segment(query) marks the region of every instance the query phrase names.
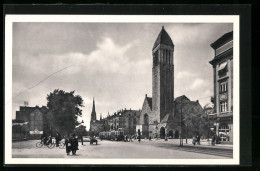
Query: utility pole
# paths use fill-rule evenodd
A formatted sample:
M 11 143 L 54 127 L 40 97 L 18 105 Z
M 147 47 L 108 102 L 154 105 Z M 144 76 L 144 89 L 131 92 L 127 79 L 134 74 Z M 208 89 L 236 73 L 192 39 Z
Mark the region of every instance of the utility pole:
M 181 98 L 181 107 L 180 120 L 180 147 L 184 146 L 183 145 L 182 132 L 182 96 Z

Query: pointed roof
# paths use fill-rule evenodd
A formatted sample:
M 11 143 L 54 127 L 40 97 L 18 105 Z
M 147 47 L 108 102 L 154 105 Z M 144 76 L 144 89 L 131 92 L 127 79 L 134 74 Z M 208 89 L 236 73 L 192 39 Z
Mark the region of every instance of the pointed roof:
M 165 30 L 163 25 L 162 28 L 162 29 L 157 38 L 154 44 L 153 49 L 153 50 L 160 44 L 168 45 L 170 46 L 174 46 L 174 45 L 170 37 L 166 31 Z
M 175 123 L 179 122 L 177 118 L 174 117 L 173 113 L 169 113 L 165 115 L 161 122 L 162 123 Z
M 96 116 L 95 105 L 95 101 L 93 97 L 93 104 L 91 116 L 91 121 L 95 121 L 96 120 Z
M 149 105 L 150 109 L 152 109 L 152 98 L 150 97 L 146 97 L 147 101 Z

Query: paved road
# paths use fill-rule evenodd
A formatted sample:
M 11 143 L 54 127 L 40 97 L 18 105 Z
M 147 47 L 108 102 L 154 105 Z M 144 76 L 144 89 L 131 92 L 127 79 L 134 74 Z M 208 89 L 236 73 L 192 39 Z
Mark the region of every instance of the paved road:
M 228 159 L 232 158 L 233 154 L 233 150 L 232 146 L 212 146 L 204 144 L 195 146 L 191 145 L 190 141 L 186 144 L 184 143 L 184 147 L 178 147 L 179 143 L 179 140 L 171 140 L 167 141 L 161 140 L 142 140 L 140 144 L 138 141 L 134 140 L 134 142 L 124 142 L 100 141 L 98 145 L 91 145 L 85 142 L 83 146 L 80 143 L 79 150 L 76 156 L 67 156 L 64 149 L 60 149 L 55 147 L 54 149 L 50 149 L 46 147 L 36 148 L 35 143 L 36 145 L 37 140 L 30 140 L 28 141 L 13 142 L 13 148 L 12 153 L 14 158 L 140 158 L 167 159 Z

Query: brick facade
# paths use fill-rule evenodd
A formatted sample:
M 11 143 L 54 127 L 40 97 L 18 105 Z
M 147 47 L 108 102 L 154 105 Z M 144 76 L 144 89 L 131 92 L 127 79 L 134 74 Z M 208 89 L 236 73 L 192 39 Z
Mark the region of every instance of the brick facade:
M 26 122 L 28 122 L 28 134 L 29 134 L 28 138 L 31 139 L 39 138 L 43 133 L 44 127 L 44 116 L 47 112 L 47 108 L 45 106 L 41 107 L 35 106 L 37 107 L 32 107 L 20 106 L 20 110 L 18 111 L 16 111 L 16 120 L 20 120 Z

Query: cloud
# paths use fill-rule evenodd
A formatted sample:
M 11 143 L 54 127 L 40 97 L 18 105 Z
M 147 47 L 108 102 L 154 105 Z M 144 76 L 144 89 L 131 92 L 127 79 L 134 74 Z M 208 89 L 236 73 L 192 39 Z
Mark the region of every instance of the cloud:
M 38 105 L 46 105 L 46 95 L 55 88 L 59 88 L 68 91 L 75 90 L 75 93 L 81 95 L 85 102 L 83 113 L 84 121 L 89 128 L 89 123 L 93 96 L 95 97 L 97 114 L 103 113 L 103 117 L 108 112 L 112 113 L 120 109 L 125 108 L 140 109 L 142 105 L 145 95 L 152 96 L 152 49 L 154 42 L 162 27 L 162 23 L 137 23 L 133 24 L 103 23 L 18 23 L 14 24 L 13 49 L 13 96 L 27 88 L 30 87 L 54 72 L 66 67 L 72 66 L 54 75 L 46 80 L 36 87 L 25 93 L 20 96 L 13 102 L 13 116 L 19 105 L 23 105 L 23 101 L 29 101 L 30 106 Z M 213 92 L 212 66 L 208 63 L 213 57 L 213 51 L 210 44 L 222 35 L 232 29 L 232 24 L 183 24 L 163 23 L 167 32 L 171 37 L 175 45 L 174 58 L 174 86 L 175 84 L 174 97 L 185 94 L 192 100 L 199 99 L 206 96 L 210 96 Z M 205 103 L 209 102 L 209 99 L 202 99 Z
M 195 75 L 196 77 L 196 74 L 188 71 L 180 71 L 182 72 L 178 72 L 176 76 L 177 79 L 189 79 L 194 77 Z
M 200 78 L 196 78 L 191 85 L 190 88 L 193 90 L 204 87 L 206 83 L 205 80 L 204 80 Z

